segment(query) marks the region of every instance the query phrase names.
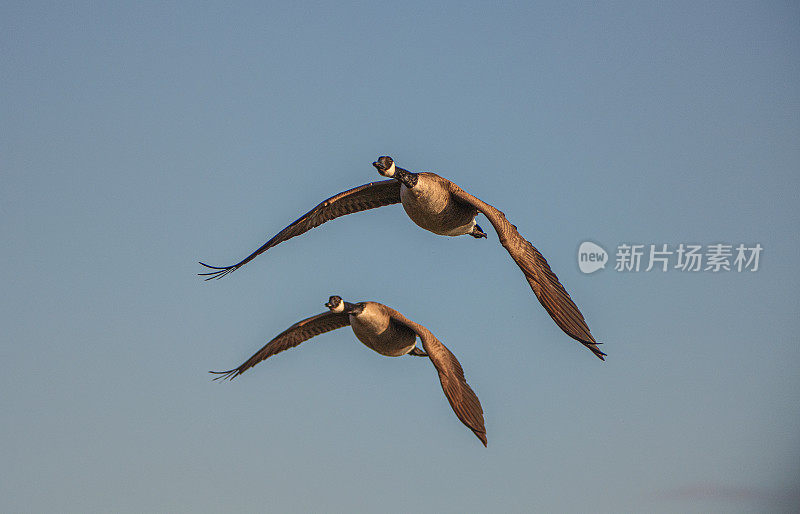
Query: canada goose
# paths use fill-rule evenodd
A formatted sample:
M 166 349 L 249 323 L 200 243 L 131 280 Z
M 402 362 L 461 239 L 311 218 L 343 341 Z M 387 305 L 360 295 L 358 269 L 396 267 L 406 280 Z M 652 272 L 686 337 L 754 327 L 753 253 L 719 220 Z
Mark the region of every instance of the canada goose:
M 274 338 L 239 367 L 231 370 L 209 372 L 222 375 L 214 379 L 233 379 L 258 363 L 278 353 L 293 347 L 317 335 L 350 325 L 357 338 L 365 345 L 380 354 L 392 357 L 411 355 L 430 358 L 437 371 L 445 395 L 458 418 L 487 446 L 482 407 L 477 396 L 467 383 L 458 360 L 427 328 L 410 320 L 397 311 L 380 303 L 368 301 L 354 304 L 344 301 L 338 296 L 331 296 L 325 305 L 329 311 L 299 321 Z M 424 351 L 415 346 L 416 337 L 420 338 Z
M 200 264 L 215 271 L 198 274 L 209 280 L 222 277 L 236 270 L 273 246 L 340 216 L 401 202 L 404 209 L 413 222 L 425 229 L 437 234 L 450 236 L 467 235 L 477 238 L 486 237 L 486 233 L 476 224 L 475 218 L 479 212 L 490 221 L 498 235 L 500 241 L 520 268 L 538 299 L 556 323 L 567 335 L 580 342 L 602 360 L 606 354 L 599 349 L 581 313 L 540 252 L 518 232 L 516 226 L 510 223 L 501 211 L 466 192 L 452 182 L 434 173 L 428 172 L 414 173 L 396 166 L 391 156 L 381 156 L 373 165 L 382 176 L 390 177 L 390 180 L 369 183 L 338 194 L 324 201 L 302 216 L 244 259 L 234 265 L 223 267 L 211 266 L 202 262 Z

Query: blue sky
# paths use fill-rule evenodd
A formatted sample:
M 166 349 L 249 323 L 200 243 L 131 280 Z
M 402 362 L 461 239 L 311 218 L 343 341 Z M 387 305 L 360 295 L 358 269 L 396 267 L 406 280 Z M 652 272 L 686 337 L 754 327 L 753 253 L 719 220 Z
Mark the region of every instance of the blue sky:
M 798 235 L 800 179 L 800 8 L 792 2 L 438 3 L 63 3 L 5 2 L 0 9 L 0 175 L 0 250 L 5 269 L 0 309 L 2 359 L 0 509 L 5 512 L 313 512 L 677 512 L 788 511 L 800 501 L 800 399 Z M 369 163 L 385 153 L 407 169 L 435 171 L 502 210 L 550 261 L 609 355 L 604 364 L 558 330 L 490 230 L 489 240 L 439 237 L 417 228 L 397 205 L 337 220 L 276 248 L 221 281 L 203 283 L 196 260 L 231 265 L 323 198 L 379 177 Z M 484 407 L 489 446 L 485 449 L 451 412 L 431 365 L 419 358 L 384 358 L 360 345 L 348 329 L 324 335 L 259 365 L 232 383 L 212 383 L 206 370 L 233 368 L 294 321 L 319 312 L 330 294 L 385 303 L 428 327 L 457 355 Z M 575 252 L 588 239 L 614 252 L 618 244 L 762 244 L 758 272 L 579 272 Z

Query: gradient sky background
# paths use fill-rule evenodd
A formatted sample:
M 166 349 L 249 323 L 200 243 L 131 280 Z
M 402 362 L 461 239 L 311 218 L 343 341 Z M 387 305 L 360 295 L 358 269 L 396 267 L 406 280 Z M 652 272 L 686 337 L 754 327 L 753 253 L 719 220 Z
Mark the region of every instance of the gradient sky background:
M 798 241 L 800 181 L 800 8 L 795 2 L 541 3 L 268 3 L 208 4 L 147 2 L 130 5 L 5 2 L 0 7 L 0 143 L 2 259 L 0 413 L 0 511 L 7 512 L 491 512 L 787 512 L 800 505 L 800 283 Z M 278 247 L 220 282 L 201 282 L 197 260 L 231 265 L 326 196 L 380 178 L 369 163 L 387 153 L 409 170 L 434 170 L 502 210 L 550 261 L 609 355 L 605 364 L 561 332 L 546 314 L 491 230 L 488 240 L 438 237 L 415 226 L 397 205 L 337 220 Z M 289 324 L 320 311 L 329 295 L 387 303 L 430 329 L 457 355 L 484 407 L 489 443 L 487 450 L 452 414 L 430 363 L 417 358 L 384 358 L 360 345 L 348 329 L 326 334 L 260 365 L 232 383 L 213 383 L 206 370 L 234 368 Z M 585 276 L 577 269 L 576 247 L 587 238 L 613 251 L 618 243 L 759 243 L 765 248 L 757 273 L 620 273 L 609 269 Z

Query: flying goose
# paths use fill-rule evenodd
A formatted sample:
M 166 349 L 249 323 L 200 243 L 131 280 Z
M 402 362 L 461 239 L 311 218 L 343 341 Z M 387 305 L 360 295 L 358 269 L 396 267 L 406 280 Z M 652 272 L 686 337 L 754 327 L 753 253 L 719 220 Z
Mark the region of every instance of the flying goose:
M 344 302 L 340 296 L 331 296 L 325 305 L 329 311 L 305 319 L 296 323 L 270 341 L 250 358 L 237 368 L 226 371 L 210 371 L 221 376 L 214 379 L 233 379 L 258 363 L 278 353 L 293 347 L 317 335 L 350 325 L 357 338 L 365 345 L 380 354 L 392 357 L 407 355 L 429 357 L 436 369 L 445 395 L 458 418 L 487 446 L 482 407 L 477 396 L 467 383 L 462 369 L 457 359 L 427 328 L 407 318 L 397 311 L 380 303 L 370 301 L 355 303 Z M 424 351 L 415 346 L 417 336 L 421 340 Z
M 488 237 L 475 220 L 478 213 L 483 214 L 493 226 L 502 244 L 522 271 L 538 299 L 556 323 L 566 334 L 583 344 L 602 360 L 606 354 L 599 349 L 581 313 L 540 252 L 518 232 L 516 226 L 510 223 L 501 211 L 466 192 L 452 182 L 434 173 L 428 172 L 414 173 L 396 166 L 391 156 L 381 156 L 373 165 L 380 174 L 391 179 L 366 184 L 338 194 L 324 201 L 299 218 L 241 261 L 231 266 L 218 267 L 199 262 L 214 271 L 199 274 L 209 280 L 222 277 L 234 271 L 274 246 L 340 216 L 401 202 L 407 215 L 419 226 L 436 234 L 449 236 L 468 235 L 477 238 Z

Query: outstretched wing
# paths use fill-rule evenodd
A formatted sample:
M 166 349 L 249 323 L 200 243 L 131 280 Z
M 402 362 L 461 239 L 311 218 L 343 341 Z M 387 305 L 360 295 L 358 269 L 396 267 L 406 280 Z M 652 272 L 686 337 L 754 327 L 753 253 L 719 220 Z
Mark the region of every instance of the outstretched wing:
M 514 225 L 509 222 L 501 211 L 466 192 L 456 185 L 451 183 L 451 192 L 459 200 L 472 206 L 485 215 L 492 224 L 502 244 L 523 272 L 532 289 L 541 303 L 556 323 L 567 335 L 580 342 L 602 360 L 606 354 L 600 350 L 586 323 L 582 314 L 549 266 L 545 258 L 531 243 L 521 236 Z
M 345 313 L 327 312 L 308 318 L 296 323 L 270 341 L 250 358 L 237 368 L 225 371 L 211 371 L 211 373 L 221 375 L 213 379 L 233 379 L 258 363 L 282 351 L 292 348 L 317 335 L 350 325 L 349 315 Z
M 393 321 L 406 326 L 415 332 L 422 342 L 423 347 L 436 369 L 445 395 L 456 415 L 481 441 L 486 446 L 487 440 L 482 408 L 478 397 L 467 383 L 461 366 L 456 357 L 425 327 L 410 320 L 395 310 L 387 307 Z
M 326 222 L 341 216 L 400 202 L 400 182 L 392 179 L 366 184 L 338 194 L 322 202 L 288 226 L 247 257 L 234 265 L 222 267 L 211 266 L 202 262 L 200 264 L 215 271 L 198 274 L 202 276 L 207 276 L 206 280 L 218 279 L 236 270 L 270 248 L 293 237 L 300 235 Z

